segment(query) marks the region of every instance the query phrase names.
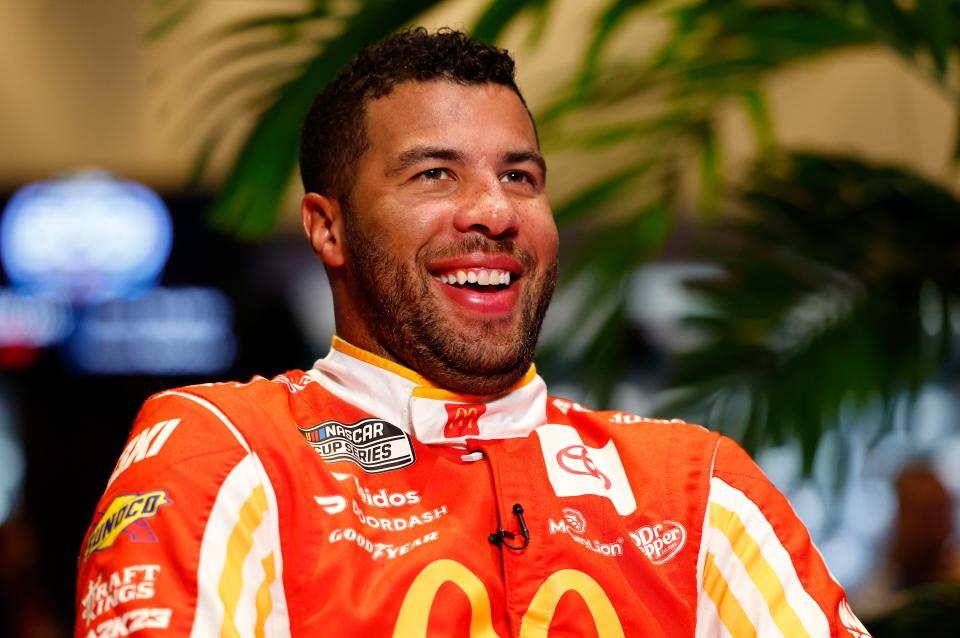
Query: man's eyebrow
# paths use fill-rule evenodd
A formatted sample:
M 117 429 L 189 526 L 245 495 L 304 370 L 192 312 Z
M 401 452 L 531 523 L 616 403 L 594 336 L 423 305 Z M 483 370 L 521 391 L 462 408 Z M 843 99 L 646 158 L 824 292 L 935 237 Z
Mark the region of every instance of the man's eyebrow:
M 510 164 L 522 163 L 530 161 L 537 165 L 540 169 L 544 176 L 546 176 L 547 168 L 546 163 L 543 157 L 539 152 L 531 150 L 525 150 L 523 151 L 515 151 L 506 153 L 504 157 L 505 163 Z
M 422 161 L 430 159 L 450 161 L 463 163 L 464 159 L 464 155 L 458 150 L 446 147 L 430 146 L 418 146 L 406 150 L 402 152 L 388 170 L 387 173 L 392 174 L 400 173 Z

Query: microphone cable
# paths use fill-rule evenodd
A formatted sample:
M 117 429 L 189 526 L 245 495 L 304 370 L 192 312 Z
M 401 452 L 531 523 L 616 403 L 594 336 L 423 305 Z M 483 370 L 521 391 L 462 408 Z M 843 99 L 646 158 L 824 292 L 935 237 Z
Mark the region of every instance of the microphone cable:
M 516 545 L 510 543 L 505 539 L 512 539 L 516 538 L 517 534 L 503 529 L 499 524 L 497 532 L 489 534 L 488 539 L 491 544 L 504 546 L 514 551 L 521 551 L 529 545 L 530 539 L 530 534 L 523 516 L 524 508 L 518 503 L 514 503 L 512 510 L 513 514 L 517 517 L 520 529 L 520 534 L 523 539 L 522 544 Z

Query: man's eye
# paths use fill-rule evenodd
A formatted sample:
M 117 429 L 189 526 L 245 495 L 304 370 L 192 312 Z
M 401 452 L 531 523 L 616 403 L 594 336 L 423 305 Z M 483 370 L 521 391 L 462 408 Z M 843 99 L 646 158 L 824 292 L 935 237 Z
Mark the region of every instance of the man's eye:
M 534 182 L 533 178 L 528 173 L 521 171 L 509 171 L 501 176 L 501 181 L 509 183 L 524 183 L 533 184 Z
M 452 174 L 447 169 L 441 168 L 433 168 L 422 172 L 417 176 L 421 179 L 429 181 L 447 180 L 452 179 Z

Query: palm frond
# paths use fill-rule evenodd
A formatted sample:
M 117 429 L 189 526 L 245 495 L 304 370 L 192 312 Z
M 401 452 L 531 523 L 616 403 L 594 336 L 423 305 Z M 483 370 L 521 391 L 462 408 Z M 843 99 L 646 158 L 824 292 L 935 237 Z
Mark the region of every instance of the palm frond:
M 486 42 L 496 42 L 508 25 L 522 13 L 531 10 L 542 16 L 550 4 L 548 0 L 492 0 L 471 29 L 471 33 L 477 38 Z
M 316 92 L 367 43 L 381 39 L 435 4 L 434 0 L 414 0 L 398 3 L 382 0 L 366 3 L 359 12 L 350 17 L 342 34 L 325 46 L 321 53 L 308 63 L 299 75 L 279 90 L 273 103 L 261 116 L 240 152 L 231 173 L 211 211 L 211 219 L 214 224 L 231 230 L 242 237 L 258 237 L 272 231 L 282 195 L 294 172 L 297 154 L 299 126 Z
M 764 159 L 739 195 L 750 214 L 749 219 L 725 226 L 721 241 L 711 241 L 703 251 L 723 268 L 723 277 L 690 282 L 690 287 L 706 302 L 709 312 L 687 319 L 704 336 L 704 344 L 678 358 L 670 386 L 682 391 L 668 409 L 682 409 L 700 419 L 711 414 L 715 420 L 709 425 L 731 432 L 750 447 L 781 443 L 793 436 L 801 442 L 808 469 L 822 434 L 833 426 L 843 404 L 865 405 L 878 399 L 887 404 L 898 396 L 914 393 L 944 365 L 954 339 L 945 310 L 932 323 L 922 302 L 925 288 L 935 290 L 945 308 L 960 298 L 960 201 L 942 189 L 914 175 L 895 168 L 872 166 L 853 159 L 798 154 Z M 735 393 L 746 393 L 754 413 L 732 418 L 716 407 Z

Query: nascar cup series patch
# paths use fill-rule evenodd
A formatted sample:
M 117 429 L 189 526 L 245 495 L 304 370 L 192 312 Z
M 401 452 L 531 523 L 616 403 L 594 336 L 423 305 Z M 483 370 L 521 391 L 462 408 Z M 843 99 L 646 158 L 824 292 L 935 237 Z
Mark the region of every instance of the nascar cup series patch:
M 414 463 L 415 457 L 410 437 L 397 426 L 376 418 L 366 418 L 351 424 L 330 420 L 308 428 L 298 427 L 317 454 L 327 462 L 347 461 L 355 464 L 368 473 L 381 473 L 409 466 Z
M 157 541 L 156 537 L 146 520 L 155 516 L 161 506 L 171 503 L 163 489 L 137 494 L 128 494 L 115 497 L 108 506 L 90 534 L 84 552 L 84 560 L 93 552 L 109 548 L 113 545 L 122 533 L 127 533 L 134 541 Z

